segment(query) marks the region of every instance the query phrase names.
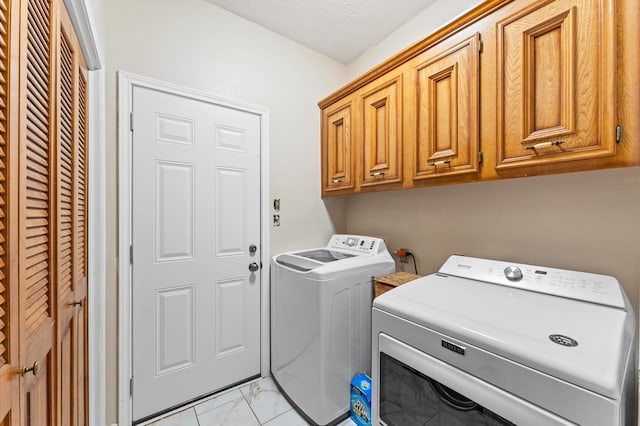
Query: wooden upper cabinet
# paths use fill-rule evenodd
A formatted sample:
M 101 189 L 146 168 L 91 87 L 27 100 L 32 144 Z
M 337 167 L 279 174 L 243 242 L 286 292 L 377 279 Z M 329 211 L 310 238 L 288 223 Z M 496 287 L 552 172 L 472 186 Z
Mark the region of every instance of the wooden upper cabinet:
M 392 78 L 374 82 L 370 87 L 365 88 L 361 97 L 362 109 L 361 113 L 362 133 L 361 144 L 362 162 L 362 172 L 360 176 L 360 187 L 375 186 L 383 184 L 402 182 L 402 73 Z
M 349 98 L 344 101 L 327 108 L 322 113 L 321 151 L 322 161 L 322 194 L 338 191 L 342 192 L 354 189 L 353 127 L 353 101 Z
M 636 140 L 640 102 L 637 88 L 638 0 L 486 0 L 423 39 L 398 53 L 319 102 L 322 114 L 323 195 L 352 193 L 579 171 L 640 165 L 640 146 Z
M 522 7 L 514 13 L 498 19 L 496 28 L 497 36 L 497 157 L 497 169 L 584 159 L 614 155 L 616 151 L 616 59 L 615 40 L 616 36 L 614 0 L 543 0 L 538 2 L 521 1 Z
M 438 45 L 421 55 L 413 69 L 417 83 L 416 88 L 417 109 L 416 114 L 417 139 L 414 150 L 414 161 L 413 180 L 419 180 L 448 175 L 456 175 L 479 172 L 478 156 L 479 148 L 479 59 L 480 34 L 475 34 L 452 46 Z

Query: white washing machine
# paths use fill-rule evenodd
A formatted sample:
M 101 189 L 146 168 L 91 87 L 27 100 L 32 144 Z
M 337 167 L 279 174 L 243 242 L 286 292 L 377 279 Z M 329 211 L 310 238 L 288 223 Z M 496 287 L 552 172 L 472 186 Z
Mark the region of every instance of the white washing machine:
M 358 373 L 371 371 L 371 323 L 372 277 L 395 272 L 395 264 L 382 239 L 352 235 L 333 235 L 326 247 L 285 253 L 273 257 L 271 263 L 271 369 L 273 377 L 287 398 L 307 420 L 318 425 L 332 424 L 348 416 L 350 401 L 350 381 Z
M 620 284 L 613 277 L 530 265 L 452 255 L 437 273 L 421 278 L 375 298 L 373 312 L 373 402 L 373 424 L 394 425 L 476 425 L 615 426 L 636 424 L 636 323 L 634 313 Z

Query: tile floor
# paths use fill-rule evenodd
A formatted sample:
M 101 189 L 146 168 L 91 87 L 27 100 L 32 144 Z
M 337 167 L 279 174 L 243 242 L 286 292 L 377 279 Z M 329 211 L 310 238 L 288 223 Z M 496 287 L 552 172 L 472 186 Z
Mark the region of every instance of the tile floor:
M 305 426 L 309 424 L 295 411 L 281 394 L 271 378 L 267 377 L 253 381 L 215 395 L 208 399 L 168 414 L 161 418 L 152 420 L 143 424 L 147 426 L 255 426 Z M 339 426 L 355 426 L 351 419 L 343 421 Z

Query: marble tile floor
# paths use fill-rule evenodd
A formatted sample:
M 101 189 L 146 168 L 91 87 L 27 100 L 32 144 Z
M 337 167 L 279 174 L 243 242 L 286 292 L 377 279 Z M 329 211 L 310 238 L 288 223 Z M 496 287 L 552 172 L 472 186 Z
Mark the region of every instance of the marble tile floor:
M 267 377 L 249 382 L 232 389 L 217 394 L 205 400 L 177 410 L 142 424 L 146 426 L 297 426 L 304 426 L 309 425 L 291 406 L 281 394 L 271 378 Z M 348 419 L 339 424 L 339 426 L 355 426 L 355 423 Z

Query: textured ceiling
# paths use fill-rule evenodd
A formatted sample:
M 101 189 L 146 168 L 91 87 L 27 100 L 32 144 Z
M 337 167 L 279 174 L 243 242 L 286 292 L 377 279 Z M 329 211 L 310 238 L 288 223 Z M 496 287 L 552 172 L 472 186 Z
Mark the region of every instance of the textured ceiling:
M 392 32 L 436 0 L 206 0 L 220 7 L 344 63 L 348 63 L 379 42 Z

